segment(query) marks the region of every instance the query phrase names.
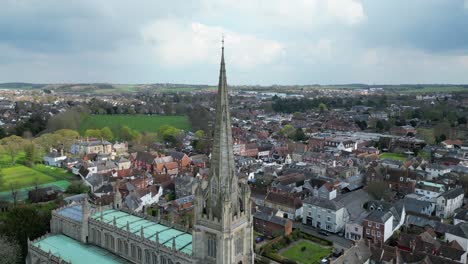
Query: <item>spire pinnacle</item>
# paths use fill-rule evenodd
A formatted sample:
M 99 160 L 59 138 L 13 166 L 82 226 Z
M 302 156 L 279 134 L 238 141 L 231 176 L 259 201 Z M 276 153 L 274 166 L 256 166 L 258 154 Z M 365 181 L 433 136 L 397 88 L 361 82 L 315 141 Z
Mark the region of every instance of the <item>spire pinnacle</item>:
M 224 49 L 224 34 L 222 34 L 222 49 Z
M 222 217 L 222 209 L 223 205 L 222 201 L 232 201 L 232 208 L 237 208 L 238 199 L 237 196 L 238 192 L 237 183 L 237 179 L 234 162 L 232 135 L 231 128 L 230 115 L 228 99 L 229 100 L 227 83 L 226 70 L 224 56 L 224 34 L 222 40 L 222 50 L 220 68 L 216 109 L 216 119 L 214 130 L 213 147 L 211 160 L 210 177 L 210 205 L 209 212 L 219 219 Z

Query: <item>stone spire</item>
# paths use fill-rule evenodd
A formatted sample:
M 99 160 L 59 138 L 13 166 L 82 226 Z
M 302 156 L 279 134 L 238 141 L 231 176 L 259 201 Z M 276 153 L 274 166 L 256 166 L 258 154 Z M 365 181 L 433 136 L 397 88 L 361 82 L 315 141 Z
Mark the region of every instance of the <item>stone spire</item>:
M 224 39 L 223 37 L 219 80 L 218 87 L 216 114 L 214 130 L 213 146 L 212 155 L 210 163 L 209 190 L 209 204 L 208 209 L 211 214 L 216 217 L 221 218 L 223 207 L 223 201 L 230 201 L 233 213 L 236 213 L 238 208 L 238 185 L 234 162 L 233 149 L 233 144 L 231 128 L 230 114 L 228 100 L 228 94 L 226 72 L 224 56 Z

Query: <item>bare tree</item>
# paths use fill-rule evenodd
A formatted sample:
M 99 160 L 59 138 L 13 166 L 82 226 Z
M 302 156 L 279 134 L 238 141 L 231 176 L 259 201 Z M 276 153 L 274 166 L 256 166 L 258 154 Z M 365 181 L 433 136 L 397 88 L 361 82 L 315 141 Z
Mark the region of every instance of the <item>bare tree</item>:
M 13 198 L 14 206 L 16 209 L 17 201 L 17 195 L 18 193 L 17 182 L 13 182 L 10 185 L 12 198 Z
M 3 235 L 0 235 L 0 255 L 1 263 L 6 264 L 15 264 L 20 263 L 21 257 L 21 249 L 19 245 L 14 241 Z

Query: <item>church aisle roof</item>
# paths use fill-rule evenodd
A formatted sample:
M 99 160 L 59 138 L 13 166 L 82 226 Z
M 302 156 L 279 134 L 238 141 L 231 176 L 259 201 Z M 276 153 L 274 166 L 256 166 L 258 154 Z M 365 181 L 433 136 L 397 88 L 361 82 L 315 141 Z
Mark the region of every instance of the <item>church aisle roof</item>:
M 172 248 L 172 240 L 175 236 L 176 249 L 187 254 L 192 255 L 192 234 L 181 231 L 152 221 L 147 220 L 141 217 L 137 216 L 121 211 L 112 209 L 103 211 L 102 221 L 108 224 L 113 225 L 114 216 L 115 217 L 117 229 L 126 230 L 128 224 L 130 232 L 136 235 L 140 235 L 141 228 L 143 228 L 144 237 L 149 240 L 154 241 L 156 238 L 155 234 L 158 233 L 158 243 L 162 244 L 168 248 Z M 91 217 L 97 221 L 101 221 L 101 213 L 97 212 Z
M 83 214 L 82 210 L 82 206 L 83 205 L 79 204 L 77 205 L 76 205 L 57 210 L 57 212 L 58 214 L 70 219 L 80 222 L 82 221 L 82 214 Z
M 53 255 L 59 257 L 64 260 L 76 264 L 82 264 L 97 263 L 104 264 L 125 263 L 129 263 L 129 262 L 115 255 L 104 249 L 90 245 L 86 245 L 64 235 L 52 235 L 33 243 L 34 246 L 38 247 L 45 252 L 49 252 Z

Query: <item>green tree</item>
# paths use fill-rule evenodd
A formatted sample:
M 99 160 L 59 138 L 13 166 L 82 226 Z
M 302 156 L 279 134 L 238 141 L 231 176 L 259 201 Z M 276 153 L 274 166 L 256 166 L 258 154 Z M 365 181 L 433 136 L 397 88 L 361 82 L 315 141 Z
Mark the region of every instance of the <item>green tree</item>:
M 60 149 L 64 149 L 65 151 L 69 151 L 71 147 L 80 136 L 80 135 L 76 130 L 66 129 L 61 129 L 54 132 L 54 134 L 57 139 L 57 144 L 61 144 L 60 145 L 56 145 L 55 148 Z
M 80 181 L 74 181 L 76 182 L 72 182 L 66 190 L 66 193 L 71 194 L 78 194 L 85 193 L 89 191 L 89 187 L 84 184 Z
M 198 130 L 194 133 L 195 137 L 198 137 L 196 138 L 201 139 L 205 137 L 205 132 L 202 130 Z
M 105 127 L 100 130 L 101 134 L 101 136 L 105 139 L 109 141 L 113 141 L 114 137 L 113 133 L 109 127 Z
M 127 126 L 122 126 L 120 130 L 120 138 L 126 141 L 139 141 L 141 138 L 141 134 L 137 131 L 132 129 Z
M 33 139 L 33 142 L 38 145 L 38 147 L 43 151 L 41 152 L 46 152 L 50 151 L 51 148 L 57 148 L 57 144 L 62 141 L 62 137 L 60 135 L 51 133 L 45 133 L 40 136 Z
M 37 159 L 37 152 L 35 144 L 33 142 L 29 142 L 24 145 L 25 156 L 25 162 L 27 166 L 33 166 L 35 163 Z
M 450 123 L 446 121 L 445 121 L 437 124 L 434 128 L 434 135 L 436 139 L 440 138 L 443 134 L 446 138 L 448 134 L 449 136 L 450 134 L 450 129 L 451 131 Z
M 171 201 L 175 199 L 176 197 L 174 193 L 170 192 L 168 193 L 164 196 L 167 201 Z
M 302 141 L 306 139 L 306 136 L 302 128 L 297 128 L 294 135 L 294 140 L 298 141 Z
M 179 137 L 182 133 L 183 132 L 179 129 L 169 125 L 162 125 L 158 130 L 158 134 L 163 141 L 174 144 L 178 143 L 179 139 Z
M 378 132 L 380 132 L 384 131 L 385 127 L 384 122 L 382 120 L 378 120 L 376 123 L 376 128 Z
M 2 145 L 2 149 L 11 157 L 11 164 L 15 164 L 18 153 L 22 150 L 23 150 L 24 146 L 27 141 L 22 138 L 15 135 L 14 135 L 7 137 L 0 140 L 0 144 Z
M 153 144 L 157 139 L 157 133 L 151 132 L 146 132 L 142 134 L 141 137 L 140 143 L 146 146 Z
M 82 109 L 78 108 L 73 108 L 63 112 L 56 115 L 55 115 L 48 120 L 47 125 L 47 131 L 51 132 L 62 129 L 78 129 L 80 125 L 82 120 L 87 116 L 86 112 Z
M 27 243 L 27 239 L 33 240 L 45 234 L 49 231 L 49 225 L 51 217 L 51 210 L 55 208 L 55 204 L 52 209 L 49 203 L 43 207 L 39 207 L 32 205 L 24 205 L 16 207 L 7 212 L 2 214 L 2 221 L 0 224 L 0 233 L 9 237 L 20 243 L 23 262 L 28 252 Z
M 98 138 L 98 139 L 102 138 L 102 134 L 100 129 L 87 129 L 85 132 L 85 137 Z
M 326 111 L 328 111 L 328 110 L 327 106 L 323 103 L 320 103 L 319 106 L 319 111 L 322 113 Z
M 283 136 L 288 137 L 292 136 L 295 131 L 294 127 L 293 126 L 288 124 L 288 125 L 283 126 L 283 127 L 279 132 L 279 134 Z

